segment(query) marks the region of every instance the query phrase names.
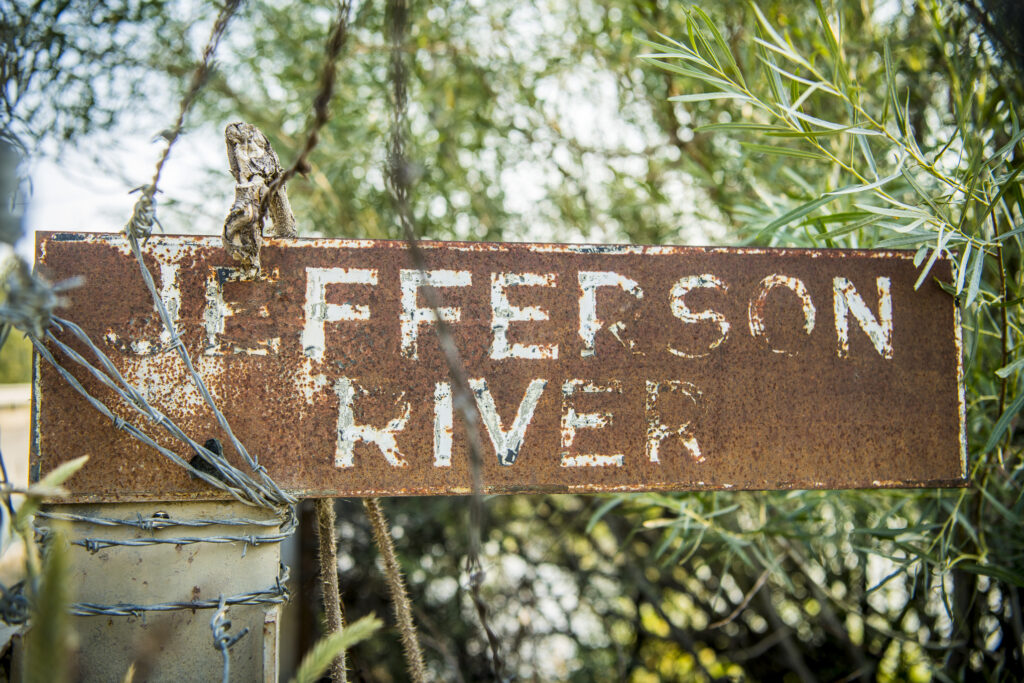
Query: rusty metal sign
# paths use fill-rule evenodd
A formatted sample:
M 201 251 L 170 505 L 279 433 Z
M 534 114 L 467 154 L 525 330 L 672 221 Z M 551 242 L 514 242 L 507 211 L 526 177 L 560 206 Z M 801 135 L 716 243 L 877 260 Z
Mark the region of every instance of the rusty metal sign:
M 472 485 L 466 443 L 423 290 L 432 285 L 467 369 L 480 417 L 484 452 L 483 481 L 488 492 L 575 492 L 705 489 L 846 488 L 959 485 L 965 478 L 965 434 L 959 325 L 954 300 L 929 279 L 915 292 L 917 272 L 910 252 L 424 242 L 426 270 L 415 269 L 402 242 L 280 239 L 266 241 L 260 279 L 242 280 L 217 237 L 153 237 L 143 251 L 185 346 L 239 437 L 283 488 L 300 496 L 466 494 Z M 176 355 L 164 350 L 168 343 L 125 240 L 115 234 L 45 233 L 37 241 L 37 269 L 52 279 L 83 276 L 60 315 L 81 325 L 145 397 L 200 443 L 220 433 Z M 33 472 L 36 477 L 81 454 L 93 457 L 69 485 L 76 501 L 168 500 L 218 497 L 214 490 L 115 429 L 45 363 L 38 363 L 35 382 Z M 75 372 L 86 388 L 126 420 L 134 416 L 91 377 Z M 951 265 L 940 261 L 932 273 L 948 281 Z

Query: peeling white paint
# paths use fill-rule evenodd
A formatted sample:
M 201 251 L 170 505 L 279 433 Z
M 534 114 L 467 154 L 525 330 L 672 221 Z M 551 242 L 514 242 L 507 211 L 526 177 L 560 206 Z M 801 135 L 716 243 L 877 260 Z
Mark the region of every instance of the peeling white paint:
M 516 286 L 533 286 L 556 287 L 558 276 L 554 273 L 541 274 L 535 273 L 491 273 L 492 341 L 490 348 L 490 358 L 497 360 L 510 358 L 529 359 L 558 359 L 558 345 L 509 343 L 508 338 L 508 329 L 511 322 L 540 321 L 550 320 L 547 311 L 535 306 L 518 307 L 510 303 L 505 292 L 506 288 Z
M 322 373 L 313 373 L 313 360 L 308 357 L 303 357 L 298 366 L 298 368 L 292 378 L 294 389 L 304 400 L 306 405 L 313 405 L 314 401 L 315 395 L 323 390 L 329 383 L 327 376 Z
M 841 276 L 833 278 L 835 324 L 837 335 L 837 354 L 839 358 L 849 358 L 849 328 L 848 317 L 851 313 L 863 331 L 867 334 L 875 349 L 884 359 L 892 360 L 894 351 L 892 341 L 893 329 L 893 318 L 891 288 L 891 280 L 887 277 L 877 277 L 876 284 L 879 298 L 877 319 L 850 281 Z
M 434 399 L 434 426 L 433 449 L 435 467 L 449 467 L 451 463 L 453 436 L 453 404 L 451 386 L 449 382 L 439 382 L 435 384 Z
M 670 307 L 673 315 L 685 323 L 697 323 L 703 321 L 710 321 L 719 327 L 719 337 L 709 345 L 706 352 L 696 353 L 685 352 L 668 345 L 669 352 L 675 355 L 686 358 L 697 358 L 707 356 L 727 339 L 731 325 L 721 313 L 710 309 L 695 313 L 690 310 L 683 301 L 684 296 L 694 289 L 703 288 L 718 290 L 724 293 L 728 291 L 728 285 L 713 274 L 706 273 L 701 275 L 684 276 L 673 285 L 670 295 Z
M 637 282 L 612 271 L 578 271 L 578 280 L 581 291 L 579 302 L 579 328 L 578 333 L 584 344 L 581 353 L 582 358 L 595 355 L 595 335 L 605 323 L 597 316 L 597 288 L 604 286 L 618 287 L 638 299 L 643 299 L 644 293 Z M 635 339 L 623 339 L 622 332 L 626 325 L 621 320 L 610 325 L 609 330 L 622 345 L 631 350 L 635 348 Z
M 304 322 L 301 338 L 301 345 L 305 355 L 316 360 L 323 360 L 325 347 L 324 323 L 333 322 L 370 320 L 370 310 L 368 306 L 348 303 L 336 304 L 326 302 L 326 289 L 328 284 L 351 284 L 375 286 L 378 282 L 378 269 L 343 268 L 337 267 L 326 268 L 306 267 L 306 294 L 304 306 Z
M 797 278 L 780 274 L 773 274 L 764 278 L 759 284 L 756 296 L 751 298 L 748 308 L 748 316 L 750 332 L 755 339 L 760 338 L 766 343 L 773 352 L 791 356 L 796 352 L 773 347 L 766 336 L 766 326 L 764 316 L 769 294 L 777 287 L 785 287 L 794 292 L 801 301 L 802 312 L 804 316 L 804 330 L 807 335 L 811 334 L 815 326 L 816 310 L 809 292 L 804 282 Z
M 404 357 L 414 360 L 418 359 L 418 346 L 417 342 L 419 326 L 424 323 L 434 323 L 436 319 L 434 309 L 428 307 L 424 308 L 417 305 L 418 293 L 419 288 L 425 285 L 432 287 L 469 287 L 472 283 L 470 271 L 440 270 L 422 271 L 418 269 L 402 269 L 400 273 L 401 297 L 400 329 L 401 333 L 401 352 Z M 461 310 L 453 307 L 438 307 L 437 312 L 445 322 L 453 323 L 461 321 Z
M 405 430 L 411 411 L 411 404 L 403 400 L 406 393 L 401 393 L 398 400 L 400 416 L 391 420 L 382 428 L 356 424 L 352 406 L 356 394 L 367 395 L 367 391 L 348 378 L 342 376 L 334 383 L 334 390 L 339 399 L 336 448 L 334 463 L 337 468 L 349 468 L 354 466 L 354 444 L 361 441 L 375 445 L 381 452 L 388 463 L 394 467 L 406 467 L 408 463 L 398 448 L 396 435 Z
M 704 462 L 705 458 L 693 433 L 691 423 L 687 422 L 680 425 L 670 427 L 662 422 L 658 406 L 659 395 L 663 390 L 684 395 L 697 406 L 703 395 L 696 386 L 688 382 L 669 380 L 660 382 L 647 380 L 645 410 L 647 429 L 647 454 L 650 462 L 659 462 L 660 445 L 669 437 L 678 437 L 683 445 L 689 452 L 695 462 Z
M 606 454 L 570 454 L 578 429 L 599 429 L 613 424 L 613 415 L 609 412 L 598 412 L 578 413 L 570 401 L 576 392 L 585 393 L 621 393 L 621 384 L 614 380 L 602 385 L 584 379 L 571 379 L 564 382 L 562 388 L 561 447 L 561 467 L 607 466 L 623 467 L 624 453 Z
M 498 459 L 500 465 L 509 466 L 515 463 L 523 443 L 525 432 L 531 421 L 538 402 L 547 383 L 545 379 L 533 379 L 527 387 L 524 397 L 518 406 L 515 419 L 507 432 L 502 428 L 502 422 L 485 378 L 471 378 L 469 383 L 474 395 L 477 407 Z

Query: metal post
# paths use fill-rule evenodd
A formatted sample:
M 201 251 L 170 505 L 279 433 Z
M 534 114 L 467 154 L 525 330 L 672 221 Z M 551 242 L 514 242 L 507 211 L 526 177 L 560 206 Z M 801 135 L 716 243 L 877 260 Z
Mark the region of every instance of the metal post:
M 73 671 L 79 680 L 122 680 L 134 664 L 135 681 L 219 680 L 224 666 L 222 652 L 215 648 L 211 622 L 221 595 L 228 599 L 230 628 L 224 636 L 233 637 L 248 628 L 248 632 L 228 649 L 231 681 L 278 681 L 278 630 L 284 579 L 280 575 L 280 542 L 259 542 L 261 537 L 276 537 L 279 521 L 272 512 L 236 503 L 198 502 L 73 505 L 52 506 L 37 520 L 40 527 L 64 523 L 71 546 L 71 592 L 77 614 L 72 623 L 78 635 L 78 649 Z M 97 520 L 122 520 L 120 524 L 107 525 Z M 254 604 L 229 604 L 239 600 Z M 240 540 L 249 536 L 255 543 Z

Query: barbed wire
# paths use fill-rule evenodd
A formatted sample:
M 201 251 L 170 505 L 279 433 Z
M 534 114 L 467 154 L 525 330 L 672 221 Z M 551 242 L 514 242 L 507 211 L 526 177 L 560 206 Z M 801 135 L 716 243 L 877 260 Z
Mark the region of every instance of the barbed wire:
M 227 0 L 216 18 L 198 64 L 193 72 L 188 89 L 181 101 L 178 115 L 173 125 L 162 134 L 167 143 L 156 165 L 153 177 L 148 185 L 137 188 L 141 193 L 133 209 L 132 215 L 126 227 L 127 233 L 145 241 L 151 236 L 154 223 L 158 223 L 155 215 L 156 195 L 162 172 L 172 149 L 182 132 L 186 115 L 206 81 L 211 71 L 215 53 L 231 19 L 241 4 L 243 0 Z
M 70 613 L 76 616 L 127 616 L 142 617 L 151 612 L 159 612 L 220 608 L 222 600 L 227 606 L 238 605 L 253 605 L 282 604 L 288 601 L 290 594 L 286 584 L 290 577 L 289 568 L 282 563 L 279 567 L 279 572 L 274 585 L 264 589 L 214 599 L 187 601 L 174 601 L 152 604 L 121 603 L 109 604 L 79 602 L 71 604 Z
M 230 679 L 230 658 L 228 650 L 249 632 L 248 626 L 236 635 L 229 634 L 232 623 L 227 617 L 228 607 L 225 596 L 221 595 L 219 599 L 219 607 L 211 619 L 210 624 L 214 642 L 214 647 L 221 652 L 223 660 L 222 683 L 227 683 Z
M 196 371 L 157 290 L 139 244 L 147 242 L 158 222 L 155 199 L 164 166 L 183 129 L 185 118 L 211 71 L 215 52 L 241 0 L 227 0 L 220 10 L 171 128 L 162 135 L 168 141 L 157 163 L 150 183 L 137 189 L 140 193 L 124 230 L 156 310 L 170 338 L 166 351 L 175 351 L 228 440 L 254 474 L 255 478 L 231 465 L 220 450 L 201 446 L 149 402 L 122 375 L 102 350 L 76 324 L 53 315 L 61 300 L 60 293 L 76 283 L 68 282 L 53 285 L 30 273 L 21 259 L 10 280 L 5 304 L 0 310 L 0 341 L 4 340 L 12 326 L 24 331 L 38 353 L 84 398 L 119 429 L 186 469 L 191 475 L 229 494 L 236 501 L 273 510 L 279 514 L 275 520 L 228 519 L 178 520 L 163 517 L 129 520 L 39 511 L 37 517 L 109 526 L 128 525 L 152 532 L 174 526 L 193 527 L 218 525 L 276 527 L 279 531 L 266 534 L 163 537 L 132 539 L 85 538 L 71 541 L 91 552 L 117 546 L 200 543 L 243 543 L 243 557 L 249 546 L 281 542 L 297 528 L 293 497 L 283 492 L 235 435 Z M 223 680 L 228 680 L 230 668 L 229 648 L 248 632 L 228 636 L 227 608 L 231 605 L 280 604 L 288 600 L 288 568 L 282 564 L 274 585 L 265 589 L 212 600 L 177 601 L 146 605 L 133 603 L 102 604 L 81 602 L 71 605 L 70 613 L 80 616 L 143 616 L 149 612 L 217 608 L 211 622 L 214 645 L 224 656 Z M 114 413 L 56 359 L 47 342 L 90 375 L 125 404 L 194 452 L 205 467 L 194 467 L 195 458 L 187 459 L 158 443 L 140 427 Z M 10 589 L 0 586 L 0 617 L 8 623 L 23 623 L 28 615 L 29 600 L 24 594 L 24 583 Z M 85 346 L 96 361 L 91 361 L 55 335 L 67 332 Z
M 466 567 L 470 592 L 491 653 L 494 680 L 501 680 L 502 658 L 498 640 L 489 624 L 481 589 L 487 574 L 479 557 L 483 522 L 482 443 L 479 431 L 480 420 L 474 395 L 469 383 L 467 373 L 450 327 L 439 311 L 440 299 L 426 274 L 426 259 L 419 245 L 411 201 L 412 186 L 415 176 L 414 169 L 406 154 L 406 133 L 408 125 L 408 68 L 406 63 L 405 50 L 408 27 L 408 8 L 405 0 L 388 0 L 385 12 L 390 48 L 388 75 L 392 89 L 391 128 L 388 142 L 386 184 L 394 205 L 413 265 L 421 274 L 424 296 L 433 313 L 434 328 L 453 386 L 453 406 L 461 417 L 466 433 L 471 475 L 471 493 L 469 506 L 468 543 Z
M 288 514 L 269 520 L 260 520 L 236 518 L 191 520 L 174 520 L 162 512 L 163 517 L 144 518 L 140 515 L 135 519 L 123 519 L 41 511 L 36 514 L 36 518 L 67 521 L 104 526 L 129 526 L 152 532 L 178 526 L 193 528 L 215 526 L 249 526 L 278 527 L 278 532 L 266 534 L 154 537 L 125 539 L 89 538 L 73 539 L 70 543 L 84 548 L 91 553 L 113 547 L 141 547 L 153 545 L 189 545 L 202 543 L 221 544 L 242 543 L 241 557 L 245 557 L 248 548 L 283 542 L 294 533 L 298 521 L 294 514 Z

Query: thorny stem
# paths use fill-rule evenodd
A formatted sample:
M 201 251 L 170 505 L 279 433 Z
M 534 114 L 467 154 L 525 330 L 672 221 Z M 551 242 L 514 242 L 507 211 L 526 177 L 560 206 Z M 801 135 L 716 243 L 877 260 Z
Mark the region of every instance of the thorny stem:
M 341 600 L 338 579 L 335 527 L 336 518 L 333 499 L 316 499 L 314 503 L 317 523 L 316 528 L 318 543 L 318 556 L 323 602 L 328 635 L 342 630 L 345 626 L 344 612 Z M 333 683 L 347 683 L 346 654 L 343 649 L 331 664 L 331 676 Z
M 423 654 L 413 620 L 411 602 L 408 595 L 396 555 L 387 520 L 377 498 L 363 498 L 363 505 L 371 525 L 375 541 L 384 562 L 385 572 L 396 618 L 399 626 L 407 666 L 410 677 L 415 683 L 422 683 L 427 680 Z
M 341 50 L 347 42 L 350 10 L 350 0 L 343 0 L 337 9 L 337 15 L 325 48 L 323 68 L 320 80 L 320 88 L 313 102 L 314 116 L 308 127 L 307 137 L 302 150 L 291 166 L 276 177 L 261 200 L 258 221 L 258 225 L 262 228 L 269 205 L 269 199 L 277 189 L 282 187 L 298 173 L 306 173 L 309 169 L 308 157 L 319 142 L 319 131 L 330 118 L 329 104 L 333 95 L 336 79 L 336 61 Z

